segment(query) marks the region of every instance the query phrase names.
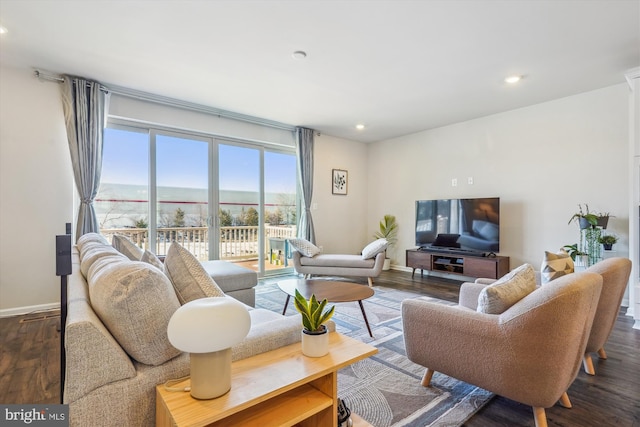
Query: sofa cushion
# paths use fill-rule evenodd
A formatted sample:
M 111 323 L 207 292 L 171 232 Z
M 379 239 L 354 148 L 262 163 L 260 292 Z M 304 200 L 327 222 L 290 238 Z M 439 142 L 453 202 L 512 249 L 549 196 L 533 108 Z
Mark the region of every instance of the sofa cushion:
M 108 257 L 112 256 L 119 258 L 128 259 L 114 248 L 108 245 L 104 245 L 95 243 L 93 244 L 87 244 L 83 246 L 83 250 L 80 254 L 81 257 L 80 268 L 82 274 L 86 279 L 90 268 L 94 262 L 103 257 Z
M 231 262 L 220 260 L 211 260 L 209 261 L 204 261 L 200 263 L 207 273 L 214 281 L 222 291 L 226 293 L 240 290 L 254 288 L 257 284 L 257 273 L 252 270 L 235 264 Z
M 141 363 L 158 366 L 181 353 L 170 344 L 167 335 L 168 321 L 180 305 L 169 279 L 156 268 L 144 262 L 123 260 L 103 264 L 104 257 L 93 264 L 88 279 L 91 305 L 106 327 L 127 353 L 134 359 Z
M 541 276 L 541 284 L 545 284 L 560 277 L 574 272 L 574 264 L 572 259 L 566 251 L 562 250 L 556 253 L 545 251 L 545 255 L 540 268 Z
M 224 296 L 224 293 L 210 276 L 195 256 L 188 251 L 177 242 L 173 242 L 169 248 L 166 255 L 164 265 L 166 274 L 170 279 L 181 305 L 188 302 L 199 298 Z
M 309 266 L 336 267 L 357 268 L 372 269 L 375 263 L 375 259 L 371 258 L 367 259 L 363 259 L 361 255 L 343 254 L 321 254 L 313 257 L 300 257 L 300 264 L 303 266 Z
M 362 251 L 362 258 L 367 259 L 375 257 L 379 253 L 385 251 L 389 244 L 387 240 L 383 238 L 380 238 L 368 244 Z
M 159 270 L 164 272 L 164 265 L 162 262 L 155 254 L 148 250 L 145 250 L 143 254 L 140 259 L 140 261 L 147 263 L 159 269 Z
M 319 248 L 310 242 L 304 239 L 298 238 L 296 239 L 289 239 L 289 244 L 293 247 L 304 256 L 309 257 L 313 257 L 321 252 Z
M 521 299 L 533 291 L 536 287 L 535 271 L 530 264 L 523 264 L 485 288 L 479 293 L 477 311 L 489 314 L 501 314 Z
M 133 261 L 139 261 L 143 254 L 143 250 L 136 245 L 130 240 L 124 236 L 114 235 L 112 239 L 112 243 L 113 247 Z
M 79 251 L 82 251 L 83 246 L 88 243 L 92 242 L 96 242 L 105 245 L 109 245 L 109 243 L 103 235 L 96 233 L 86 233 L 78 238 L 76 245 L 77 245 Z

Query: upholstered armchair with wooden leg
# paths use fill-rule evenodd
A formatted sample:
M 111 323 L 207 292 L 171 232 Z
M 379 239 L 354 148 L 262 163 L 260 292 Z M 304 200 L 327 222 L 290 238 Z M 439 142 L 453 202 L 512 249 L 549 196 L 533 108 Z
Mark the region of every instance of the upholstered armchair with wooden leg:
M 630 260 L 625 258 L 617 257 L 604 260 L 588 268 L 587 271 L 597 273 L 601 275 L 603 279 L 603 286 L 588 342 L 586 348 L 583 363 L 585 372 L 591 375 L 595 375 L 595 371 L 591 355 L 592 352 L 597 352 L 600 359 L 606 359 L 607 357 L 604 346 L 609 337 L 614 325 L 620 309 L 622 300 L 630 275 L 632 265 Z
M 535 287 L 535 276 L 527 295 L 516 301 L 507 301 L 501 314 L 489 314 L 475 310 L 479 306 L 485 312 L 482 294 L 489 294 L 488 288 L 501 289 L 509 280 L 500 279 L 490 286 L 472 283 L 464 284 L 461 289 L 459 305 L 453 307 L 420 300 L 405 300 L 402 304 L 402 315 L 406 352 L 410 360 L 427 368 L 421 384 L 428 386 L 434 372 L 440 372 L 513 400 L 533 407 L 536 426 L 542 427 L 547 425 L 545 410 L 560 401 L 563 406 L 572 406 L 566 392 L 578 373 L 595 313 L 602 285 L 602 277 L 596 273 L 581 272 L 555 279 L 552 286 Z

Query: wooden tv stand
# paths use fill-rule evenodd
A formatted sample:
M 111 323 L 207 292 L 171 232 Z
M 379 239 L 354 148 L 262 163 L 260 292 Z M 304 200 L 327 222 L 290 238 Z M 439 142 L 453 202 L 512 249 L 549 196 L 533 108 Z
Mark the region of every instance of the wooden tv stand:
M 502 256 L 486 257 L 470 255 L 465 255 L 425 250 L 411 249 L 406 250 L 406 266 L 413 269 L 412 276 L 413 277 L 416 269 L 421 269 L 421 277 L 424 270 L 433 271 L 451 274 L 456 274 L 470 277 L 498 279 L 509 272 L 509 257 Z

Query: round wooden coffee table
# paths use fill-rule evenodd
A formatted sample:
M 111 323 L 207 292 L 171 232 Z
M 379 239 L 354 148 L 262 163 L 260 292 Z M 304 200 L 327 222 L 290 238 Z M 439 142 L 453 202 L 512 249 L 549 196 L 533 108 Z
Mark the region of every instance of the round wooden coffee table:
M 287 296 L 282 314 L 285 315 L 290 298 L 295 296 L 296 289 L 308 300 L 313 293 L 319 301 L 326 299 L 329 303 L 348 302 L 358 301 L 370 336 L 373 337 L 364 308 L 362 301 L 374 295 L 374 290 L 370 287 L 354 283 L 330 280 L 291 279 L 278 282 L 278 286 Z

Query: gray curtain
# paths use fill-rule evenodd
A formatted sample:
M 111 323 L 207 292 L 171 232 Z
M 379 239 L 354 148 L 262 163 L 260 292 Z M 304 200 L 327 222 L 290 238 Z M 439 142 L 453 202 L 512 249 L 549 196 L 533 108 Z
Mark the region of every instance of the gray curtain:
M 296 134 L 297 162 L 299 175 L 301 180 L 300 185 L 303 210 L 298 223 L 297 237 L 305 239 L 315 244 L 315 234 L 311 212 L 311 204 L 313 189 L 313 163 L 314 141 L 314 131 L 311 129 L 296 127 Z
M 91 232 L 99 232 L 99 226 L 95 213 L 93 203 L 99 188 L 102 163 L 103 143 L 103 134 L 108 106 L 109 95 L 99 83 L 65 75 L 62 87 L 62 101 L 68 140 L 76 187 L 81 201 L 78 214 L 76 229 L 76 240 L 84 234 Z

